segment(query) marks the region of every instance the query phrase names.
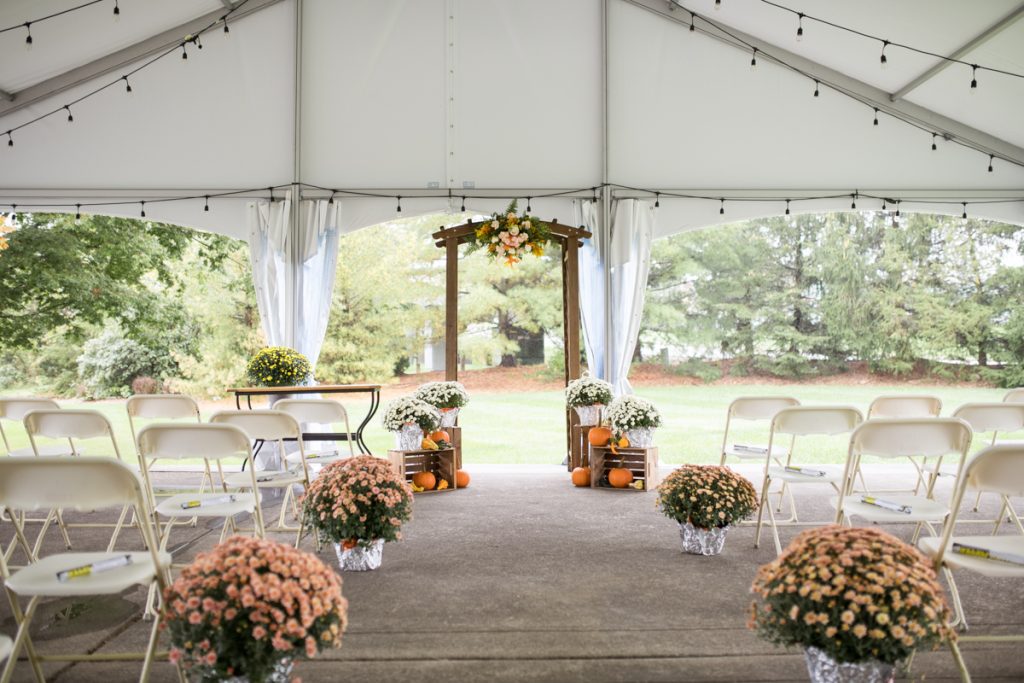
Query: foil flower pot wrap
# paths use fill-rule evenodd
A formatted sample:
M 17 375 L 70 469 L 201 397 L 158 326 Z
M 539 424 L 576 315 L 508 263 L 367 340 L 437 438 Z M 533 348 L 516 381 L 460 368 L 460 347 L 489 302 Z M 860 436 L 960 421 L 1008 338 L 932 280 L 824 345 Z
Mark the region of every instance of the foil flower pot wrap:
M 342 544 L 336 543 L 334 544 L 339 564 L 339 568 L 343 571 L 366 571 L 378 569 L 382 563 L 382 554 L 384 543 L 383 539 L 372 540 L 368 548 L 358 543 L 350 548 L 344 548 Z
M 693 526 L 690 522 L 680 522 L 680 535 L 682 543 L 682 549 L 684 553 L 708 556 L 720 554 L 723 549 L 727 534 L 730 528 L 729 526 L 718 528 L 706 529 Z
M 629 442 L 630 447 L 649 447 L 653 446 L 655 428 L 633 428 L 625 431 L 625 435 Z
M 852 663 L 840 663 L 818 648 L 808 646 L 805 650 L 805 655 L 810 681 L 814 683 L 892 683 L 895 679 L 895 665 L 874 660 Z
M 270 674 L 264 679 L 265 683 L 289 683 L 292 679 L 293 661 L 290 659 L 281 659 Z M 250 678 L 245 674 L 222 679 L 220 683 L 250 683 Z
M 396 450 L 420 450 L 422 446 L 423 436 L 423 431 L 418 424 L 412 423 L 407 423 L 398 431 L 394 432 L 396 439 Z
M 440 415 L 440 428 L 448 428 L 456 426 L 456 423 L 460 408 L 444 408 L 439 409 Z
M 581 426 L 595 426 L 600 424 L 601 411 L 605 407 L 602 403 L 583 406 L 575 406 L 574 409 L 578 416 Z

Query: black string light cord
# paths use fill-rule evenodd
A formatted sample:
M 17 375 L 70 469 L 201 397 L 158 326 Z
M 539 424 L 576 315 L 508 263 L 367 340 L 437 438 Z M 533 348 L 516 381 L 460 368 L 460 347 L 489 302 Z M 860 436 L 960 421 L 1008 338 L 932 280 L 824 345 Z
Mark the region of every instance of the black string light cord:
M 115 79 L 60 106 L 8 129 L 0 134 L 7 137 L 7 143 L 10 148 L 14 146 L 14 133 L 61 112 L 67 112 L 67 119 L 69 123 L 73 122 L 71 107 L 76 106 L 82 102 L 123 83 L 128 94 L 133 91 L 129 79 L 155 63 L 181 50 L 182 59 L 188 59 L 187 46 L 190 44 L 202 50 L 201 36 L 222 24 L 225 33 L 228 33 L 228 19 L 250 1 L 242 0 L 220 17 L 196 32 L 188 35 L 171 47 L 146 61 Z
M 950 63 L 964 65 L 974 70 L 981 70 L 1024 79 L 1024 74 L 970 62 L 895 41 L 890 40 L 874 35 L 793 9 L 771 0 L 759 0 L 763 3 L 796 16 L 800 22 L 798 29 L 798 36 L 803 36 L 802 25 L 802 20 L 809 20 L 881 43 L 883 49 L 888 46 L 901 48 L 919 54 L 927 56 Z
M 814 97 L 818 97 L 820 88 L 824 87 L 842 95 L 868 108 L 873 113 L 876 126 L 879 114 L 884 114 L 928 134 L 933 142 L 936 136 L 942 136 L 944 140 L 978 152 L 988 157 L 988 172 L 994 172 L 993 161 L 999 159 L 1019 167 L 1024 167 L 1024 161 L 1015 159 L 944 130 L 938 130 L 904 113 L 868 98 L 837 84 L 810 73 L 761 48 L 750 43 L 713 20 L 686 7 L 677 0 L 669 0 L 672 5 L 681 9 L 690 15 L 689 25 L 692 32 L 697 31 L 713 37 L 716 35 L 699 25 L 698 20 L 730 39 L 735 47 L 762 57 L 813 82 L 815 86 Z M 686 20 L 678 20 L 686 26 Z
M 109 0 L 90 0 L 78 5 L 40 17 L 3 28 L 0 28 L 0 34 L 15 30 L 24 29 L 29 30 L 28 39 L 31 35 L 31 26 L 58 17 L 104 2 Z M 120 10 L 118 0 L 112 0 L 114 3 L 114 17 L 120 16 Z M 27 39 L 26 44 L 31 45 L 32 41 Z

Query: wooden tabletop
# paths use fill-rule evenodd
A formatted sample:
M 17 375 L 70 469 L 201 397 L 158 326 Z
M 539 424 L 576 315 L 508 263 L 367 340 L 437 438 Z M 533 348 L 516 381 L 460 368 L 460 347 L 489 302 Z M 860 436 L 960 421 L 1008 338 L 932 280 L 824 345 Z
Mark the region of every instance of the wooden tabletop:
M 375 392 L 381 390 L 381 385 L 365 384 L 337 385 L 333 384 L 325 384 L 327 385 L 297 386 L 249 387 L 239 387 L 229 388 L 228 391 L 237 394 L 262 395 L 289 393 L 301 394 L 308 393 L 358 393 Z

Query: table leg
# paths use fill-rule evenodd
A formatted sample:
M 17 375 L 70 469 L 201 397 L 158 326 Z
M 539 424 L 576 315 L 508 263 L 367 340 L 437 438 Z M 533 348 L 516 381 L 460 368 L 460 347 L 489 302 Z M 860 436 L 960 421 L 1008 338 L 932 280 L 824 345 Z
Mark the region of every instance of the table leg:
M 371 394 L 371 402 L 369 410 L 366 416 L 358 426 L 355 433 L 355 439 L 362 453 L 367 454 L 372 454 L 365 442 L 363 438 L 363 430 L 373 417 L 378 409 L 380 402 L 380 396 L 379 391 L 374 390 Z

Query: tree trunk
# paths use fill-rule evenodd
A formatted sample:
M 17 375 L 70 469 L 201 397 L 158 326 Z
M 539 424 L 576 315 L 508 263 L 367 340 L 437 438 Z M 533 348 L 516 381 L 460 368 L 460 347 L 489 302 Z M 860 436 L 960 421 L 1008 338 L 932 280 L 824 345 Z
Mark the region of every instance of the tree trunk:
M 977 361 L 979 366 L 983 367 L 987 367 L 988 363 L 988 359 L 987 352 L 986 348 L 984 344 L 979 344 L 977 356 Z

